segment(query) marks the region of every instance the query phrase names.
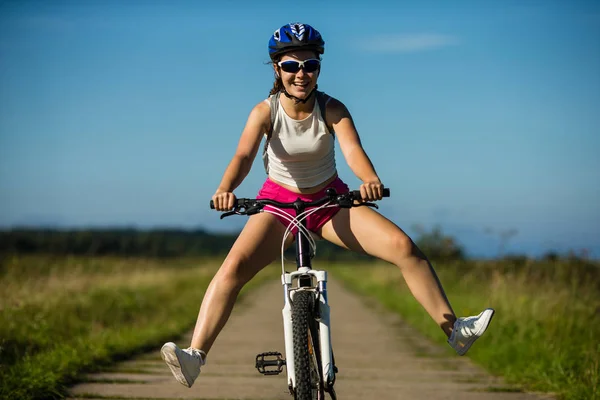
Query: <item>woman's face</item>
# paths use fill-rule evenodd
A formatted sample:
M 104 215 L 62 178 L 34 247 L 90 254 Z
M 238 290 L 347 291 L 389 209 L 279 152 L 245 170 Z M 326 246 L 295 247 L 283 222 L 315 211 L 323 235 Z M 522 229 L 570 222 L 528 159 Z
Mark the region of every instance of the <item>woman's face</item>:
M 312 51 L 308 51 L 304 50 L 291 52 L 284 54 L 279 62 L 275 66 L 276 73 L 281 77 L 285 89 L 287 93 L 301 99 L 305 98 L 310 94 L 317 84 L 317 80 L 320 70 L 320 64 L 313 60 L 318 60 L 318 56 Z M 302 62 L 306 62 L 302 68 L 298 68 L 297 62 Z M 287 61 L 289 65 L 281 65 Z M 315 69 L 316 65 L 319 67 Z M 307 62 L 307 60 L 312 60 Z

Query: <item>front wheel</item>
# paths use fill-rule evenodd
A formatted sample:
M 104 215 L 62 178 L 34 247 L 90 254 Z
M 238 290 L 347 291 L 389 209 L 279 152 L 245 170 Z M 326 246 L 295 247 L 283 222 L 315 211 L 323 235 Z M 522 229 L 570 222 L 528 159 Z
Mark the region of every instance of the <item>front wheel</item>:
M 292 316 L 294 355 L 295 380 L 296 384 L 294 395 L 295 400 L 313 400 L 324 399 L 323 382 L 321 378 L 320 358 L 317 322 L 315 318 L 315 297 L 313 292 L 304 290 L 296 292 L 293 297 L 292 306 Z

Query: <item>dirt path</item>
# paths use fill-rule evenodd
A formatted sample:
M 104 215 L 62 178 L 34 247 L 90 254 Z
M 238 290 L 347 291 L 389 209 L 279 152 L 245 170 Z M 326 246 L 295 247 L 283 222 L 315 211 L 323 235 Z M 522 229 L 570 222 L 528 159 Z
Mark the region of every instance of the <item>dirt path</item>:
M 339 373 L 335 384 L 339 400 L 391 399 L 432 400 L 456 399 L 507 400 L 534 400 L 542 397 L 513 391 L 499 380 L 491 377 L 464 357 L 448 356 L 444 350 L 422 338 L 411 328 L 390 313 L 379 312 L 332 280 L 329 288 L 332 311 L 332 339 Z M 212 350 L 199 378 L 190 390 L 175 381 L 157 351 L 118 365 L 114 372 L 91 375 L 89 381 L 71 388 L 71 398 L 152 399 L 218 399 L 289 400 L 293 398 L 287 393 L 285 373 L 278 376 L 261 376 L 254 367 L 255 354 L 265 351 L 284 351 L 281 313 L 283 291 L 278 281 L 264 285 L 259 295 L 251 296 L 237 306 L 232 316 Z M 179 345 L 187 347 L 189 340 L 187 336 Z M 485 336 L 477 345 L 485 345 Z

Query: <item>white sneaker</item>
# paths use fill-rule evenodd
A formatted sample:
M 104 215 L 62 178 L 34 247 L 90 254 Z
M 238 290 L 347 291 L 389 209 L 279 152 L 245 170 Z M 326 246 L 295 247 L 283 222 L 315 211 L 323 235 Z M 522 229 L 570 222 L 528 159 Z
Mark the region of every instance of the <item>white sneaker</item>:
M 481 337 L 486 330 L 495 312 L 493 309 L 489 308 L 482 312 L 477 316 L 458 318 L 455 322 L 452 333 L 448 340 L 448 342 L 460 356 L 464 355 L 478 338 Z
M 176 344 L 169 342 L 164 344 L 161 350 L 161 355 L 163 359 L 167 364 L 177 381 L 188 388 L 192 386 L 195 380 L 200 373 L 201 366 L 205 364 L 206 355 L 203 351 L 191 348 L 181 350 Z

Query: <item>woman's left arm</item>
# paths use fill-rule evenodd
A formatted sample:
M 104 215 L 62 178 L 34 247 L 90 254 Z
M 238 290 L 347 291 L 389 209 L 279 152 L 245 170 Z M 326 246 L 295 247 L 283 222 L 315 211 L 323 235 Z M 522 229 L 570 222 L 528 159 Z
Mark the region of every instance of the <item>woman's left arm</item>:
M 381 200 L 383 192 L 383 185 L 377 174 L 373 165 L 363 148 L 357 131 L 349 111 L 344 104 L 333 98 L 328 102 L 326 115 L 328 122 L 333 128 L 343 154 L 349 166 L 354 173 L 363 183 L 360 187 L 361 194 L 364 200 Z

